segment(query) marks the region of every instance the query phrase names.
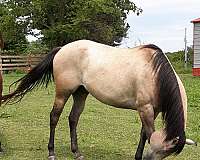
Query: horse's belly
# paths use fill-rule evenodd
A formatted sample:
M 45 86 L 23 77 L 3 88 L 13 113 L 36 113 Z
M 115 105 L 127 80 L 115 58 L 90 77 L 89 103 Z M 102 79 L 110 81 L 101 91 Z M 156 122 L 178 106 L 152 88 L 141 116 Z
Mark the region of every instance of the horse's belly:
M 118 96 L 110 95 L 106 95 L 103 93 L 98 93 L 98 94 L 94 92 L 90 92 L 91 96 L 92 95 L 101 102 L 105 104 L 119 108 L 130 109 L 136 109 L 135 99 L 132 97 L 126 98 Z
M 99 84 L 97 79 L 96 83 L 86 83 L 85 87 L 91 95 L 92 95 L 97 99 L 103 103 L 109 105 L 114 106 L 118 108 L 135 109 L 136 105 L 136 100 L 133 88 L 127 85 L 126 87 L 122 85 L 121 86 L 114 83 L 116 83 L 117 82 L 109 83 L 103 83 L 102 80 Z

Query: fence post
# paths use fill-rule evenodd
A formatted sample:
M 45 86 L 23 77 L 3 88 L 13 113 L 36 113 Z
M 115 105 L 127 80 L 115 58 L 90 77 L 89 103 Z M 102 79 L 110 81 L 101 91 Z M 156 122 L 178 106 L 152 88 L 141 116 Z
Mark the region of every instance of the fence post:
M 0 54 L 0 105 L 1 107 L 2 93 L 3 87 L 3 83 L 2 70 L 2 59 Z M 1 145 L 0 148 L 1 150 Z
M 0 54 L 0 74 L 2 74 L 2 59 Z

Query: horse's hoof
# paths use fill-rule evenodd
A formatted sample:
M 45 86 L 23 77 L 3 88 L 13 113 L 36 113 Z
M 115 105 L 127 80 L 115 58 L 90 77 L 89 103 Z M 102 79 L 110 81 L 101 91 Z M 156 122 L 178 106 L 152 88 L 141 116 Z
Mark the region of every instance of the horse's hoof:
M 54 156 L 50 156 L 49 155 L 48 160 L 56 160 L 56 157 Z
M 84 160 L 84 156 L 80 155 L 78 158 L 77 156 L 75 160 Z

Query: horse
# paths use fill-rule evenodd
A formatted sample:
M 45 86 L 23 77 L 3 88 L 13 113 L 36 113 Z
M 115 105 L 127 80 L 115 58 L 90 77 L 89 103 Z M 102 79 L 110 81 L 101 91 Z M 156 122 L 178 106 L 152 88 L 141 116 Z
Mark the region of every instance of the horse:
M 138 111 L 141 121 L 141 130 L 139 143 L 135 155 L 135 160 L 140 160 L 144 157 L 144 159 L 159 160 L 171 155 L 177 155 L 183 150 L 184 146 L 187 142 L 185 133 L 186 129 L 187 113 L 187 96 L 183 85 L 179 77 L 176 73 L 166 56 L 158 46 L 151 44 L 127 49 L 123 48 L 118 48 L 87 40 L 80 40 L 69 43 L 62 47 L 58 47 L 49 52 L 43 60 L 28 73 L 11 85 L 15 84 L 16 88 L 8 94 L 3 96 L 3 103 L 14 103 L 20 101 L 27 93 L 40 86 L 48 86 L 49 82 L 53 79 L 55 86 L 55 97 L 53 107 L 50 114 L 50 135 L 48 145 L 48 160 L 55 160 L 56 156 L 54 150 L 54 145 L 55 129 L 65 104 L 72 94 L 73 100 L 73 106 L 68 118 L 69 122 L 71 142 L 71 150 L 76 160 L 83 160 L 84 157 L 78 147 L 77 133 L 76 130 L 79 118 L 84 109 L 86 99 L 89 93 L 102 103 L 115 107 Z M 159 113 L 161 112 L 164 128 L 156 132 L 154 122 Z M 150 151 L 144 156 L 143 152 L 146 141 L 150 144 Z

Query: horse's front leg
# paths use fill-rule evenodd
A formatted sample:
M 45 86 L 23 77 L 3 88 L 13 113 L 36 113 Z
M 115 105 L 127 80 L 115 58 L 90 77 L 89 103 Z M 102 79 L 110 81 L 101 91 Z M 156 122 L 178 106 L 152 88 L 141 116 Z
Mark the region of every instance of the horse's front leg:
M 140 140 L 137 151 L 135 157 L 136 160 L 141 160 L 142 158 L 143 151 L 146 140 L 148 139 L 148 142 L 150 142 L 150 138 L 152 134 L 155 130 L 154 123 L 155 116 L 154 109 L 152 104 L 148 104 L 144 105 L 138 108 L 138 110 L 142 123 L 142 127 Z
M 147 138 L 144 126 L 143 124 L 141 130 L 140 134 L 140 138 L 139 142 L 135 156 L 135 160 L 142 160 L 142 156 L 143 154 L 144 148 Z M 155 111 L 154 114 L 154 120 L 155 120 L 158 114 L 159 113 Z
M 62 95 L 62 96 L 59 94 L 57 94 L 55 100 L 53 108 L 50 114 L 50 136 L 48 145 L 49 155 L 48 159 L 51 160 L 55 160 L 56 158 L 54 150 L 54 145 L 55 129 L 57 124 L 60 116 L 63 110 L 65 104 L 69 96 L 70 95 L 66 96 Z
M 140 134 L 140 138 L 139 142 L 135 156 L 135 160 L 142 160 L 142 157 L 144 148 L 147 138 L 143 124 L 141 130 Z
M 79 87 L 75 93 L 73 93 L 73 101 L 74 101 L 71 112 L 70 111 L 69 120 L 70 131 L 71 143 L 71 150 L 74 154 L 76 160 L 83 160 L 84 158 L 81 154 L 78 148 L 77 135 L 76 129 L 78 122 L 80 116 L 83 110 L 85 105 L 85 101 L 87 97 L 88 93 L 83 87 Z

